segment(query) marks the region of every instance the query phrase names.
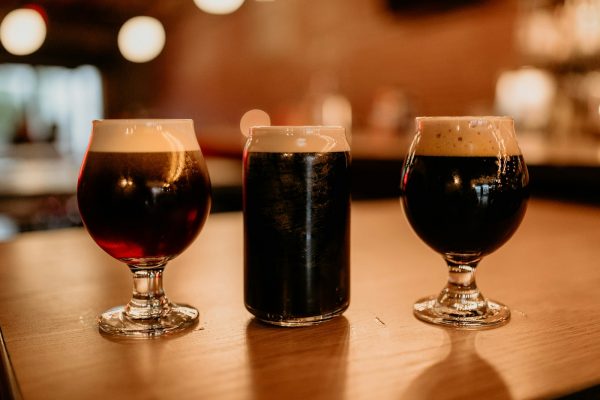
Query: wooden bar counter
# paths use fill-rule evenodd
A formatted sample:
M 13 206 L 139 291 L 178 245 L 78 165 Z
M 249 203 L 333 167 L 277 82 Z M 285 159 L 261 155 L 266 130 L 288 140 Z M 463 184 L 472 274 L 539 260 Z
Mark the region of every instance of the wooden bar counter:
M 203 232 L 187 251 L 168 265 L 165 274 L 165 290 L 172 300 L 192 304 L 201 311 L 201 322 L 193 329 L 182 334 L 149 340 L 117 339 L 100 334 L 95 323 L 96 314 L 129 300 L 131 277 L 127 268 L 101 251 L 82 228 L 24 234 L 11 242 L 0 244 L 0 324 L 6 350 L 4 392 L 16 398 L 33 399 L 269 399 L 442 399 L 446 398 L 501 399 L 554 398 L 575 393 L 599 393 L 600 365 L 600 208 L 533 199 L 520 229 L 506 245 L 480 263 L 477 280 L 483 294 L 506 303 L 513 310 L 510 323 L 494 330 L 464 331 L 439 328 L 417 321 L 412 314 L 412 303 L 419 297 L 439 292 L 447 279 L 444 261 L 418 239 L 407 224 L 398 200 L 354 202 L 352 214 L 352 301 L 344 316 L 314 327 L 289 329 L 265 326 L 255 321 L 243 306 L 242 213 L 211 214 Z

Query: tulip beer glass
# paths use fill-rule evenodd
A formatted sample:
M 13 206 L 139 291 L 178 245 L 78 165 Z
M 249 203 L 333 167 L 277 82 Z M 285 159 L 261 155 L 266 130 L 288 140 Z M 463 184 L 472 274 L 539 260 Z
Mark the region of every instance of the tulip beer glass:
M 78 206 L 86 229 L 97 244 L 110 255 L 128 265 L 133 275 L 133 294 L 129 304 L 108 310 L 98 317 L 99 329 L 108 334 L 149 337 L 176 331 L 192 325 L 198 320 L 198 311 L 193 307 L 171 303 L 165 294 L 162 285 L 162 275 L 167 262 L 178 255 L 191 244 L 202 228 L 209 212 L 211 202 L 209 177 L 191 120 L 142 119 L 138 120 L 94 120 L 90 143 L 81 168 L 77 190 Z
M 413 310 L 416 317 L 430 323 L 471 329 L 497 326 L 506 323 L 511 316 L 507 306 L 484 298 L 478 289 L 475 280 L 475 269 L 482 258 L 502 246 L 516 231 L 525 213 L 528 196 L 528 172 L 515 136 L 513 120 L 508 117 L 420 117 L 416 119 L 417 131 L 402 169 L 401 187 L 403 208 L 410 224 L 418 236 L 434 250 L 442 255 L 448 265 L 449 273 L 448 283 L 440 294 L 419 300 Z

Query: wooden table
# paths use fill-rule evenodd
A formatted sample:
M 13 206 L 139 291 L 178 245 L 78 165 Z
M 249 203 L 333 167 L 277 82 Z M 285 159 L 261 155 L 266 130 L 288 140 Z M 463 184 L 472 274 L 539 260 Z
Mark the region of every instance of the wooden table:
M 116 339 L 99 334 L 94 319 L 99 312 L 128 300 L 131 282 L 128 269 L 102 252 L 81 228 L 26 234 L 11 242 L 0 244 L 0 325 L 16 381 L 13 395 L 27 399 L 89 399 L 107 396 L 113 399 L 317 399 L 417 399 L 458 398 L 514 399 L 558 397 L 600 384 L 600 208 L 537 200 L 531 201 L 525 220 L 511 241 L 481 263 L 477 281 L 485 294 L 509 304 L 513 314 L 510 324 L 494 330 L 468 331 L 441 329 L 415 320 L 410 306 L 416 298 L 441 290 L 446 274 L 442 259 L 423 244 L 408 227 L 397 200 L 354 203 L 352 219 L 352 302 L 344 316 L 319 326 L 293 329 L 268 327 L 255 322 L 244 309 L 242 297 L 242 217 L 240 213 L 213 214 L 194 245 L 166 268 L 165 287 L 172 300 L 191 303 L 201 309 L 201 322 L 194 330 L 175 336 L 149 340 Z

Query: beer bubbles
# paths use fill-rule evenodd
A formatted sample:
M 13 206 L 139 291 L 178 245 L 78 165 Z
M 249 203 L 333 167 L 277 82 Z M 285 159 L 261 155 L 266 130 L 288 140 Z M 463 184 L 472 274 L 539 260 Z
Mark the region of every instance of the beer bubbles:
M 123 24 L 118 34 L 118 46 L 123 57 L 132 62 L 141 63 L 150 61 L 159 55 L 164 47 L 166 36 L 163 26 L 157 19 L 146 16 L 138 16 L 130 19 Z
M 22 8 L 11 11 L 7 14 L 0 25 L 0 40 L 7 51 L 12 54 L 17 55 L 27 55 L 32 53 L 39 49 L 45 41 L 46 35 L 46 24 L 42 15 L 37 10 L 30 8 Z

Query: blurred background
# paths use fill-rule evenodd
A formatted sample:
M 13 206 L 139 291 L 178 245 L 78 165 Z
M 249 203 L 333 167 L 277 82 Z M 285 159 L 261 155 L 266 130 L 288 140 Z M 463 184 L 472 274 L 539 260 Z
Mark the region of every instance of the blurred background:
M 242 132 L 254 123 L 289 124 L 342 124 L 352 136 L 354 199 L 397 197 L 401 163 L 413 133 L 415 115 L 510 115 L 516 119 L 519 140 L 530 170 L 533 195 L 600 204 L 600 0 L 168 0 L 40 0 L 36 1 L 2 0 L 0 12 L 0 240 L 8 240 L 20 232 L 80 225 L 74 193 L 79 166 L 86 148 L 93 119 L 149 117 L 193 118 L 200 145 L 207 157 L 214 188 L 214 212 L 241 210 L 241 156 L 244 139 Z

